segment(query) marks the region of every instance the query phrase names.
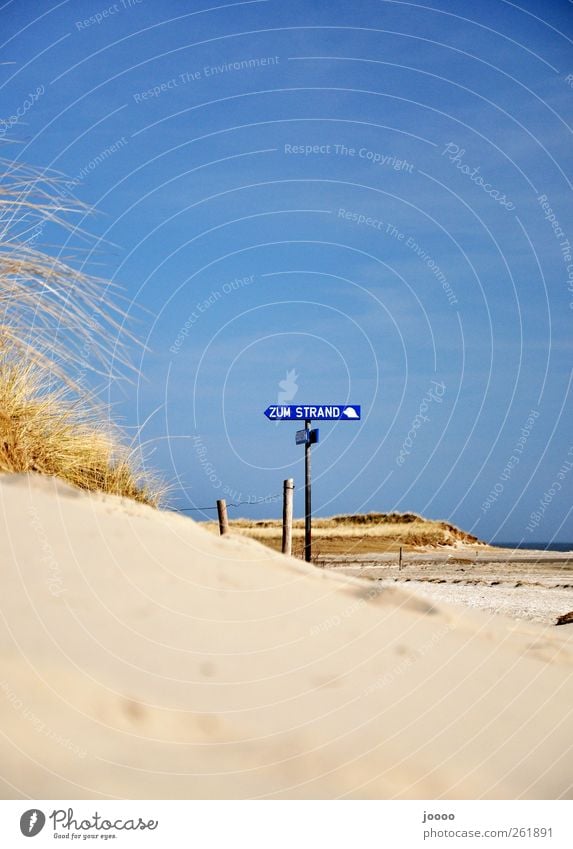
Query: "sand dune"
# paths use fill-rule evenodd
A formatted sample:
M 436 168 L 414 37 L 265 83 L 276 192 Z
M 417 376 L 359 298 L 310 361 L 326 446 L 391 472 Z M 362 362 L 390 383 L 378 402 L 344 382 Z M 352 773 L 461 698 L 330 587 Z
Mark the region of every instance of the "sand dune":
M 573 693 L 573 629 L 545 627 L 427 601 L 399 588 L 383 589 L 288 559 L 244 537 L 217 538 L 190 520 L 116 498 L 79 492 L 53 480 L 21 475 L 0 477 L 3 552 L 0 639 L 0 768 L 2 797 L 65 798 L 338 798 L 571 798 L 573 777 L 570 765 Z

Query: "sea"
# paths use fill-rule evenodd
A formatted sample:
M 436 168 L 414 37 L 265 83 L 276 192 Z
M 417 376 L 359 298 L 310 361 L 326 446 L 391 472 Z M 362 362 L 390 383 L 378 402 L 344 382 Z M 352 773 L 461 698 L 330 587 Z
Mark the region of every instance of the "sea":
M 499 542 L 495 541 L 490 544 L 500 547 L 511 549 L 534 550 L 543 551 L 543 550 L 559 552 L 566 552 L 573 551 L 573 542 Z

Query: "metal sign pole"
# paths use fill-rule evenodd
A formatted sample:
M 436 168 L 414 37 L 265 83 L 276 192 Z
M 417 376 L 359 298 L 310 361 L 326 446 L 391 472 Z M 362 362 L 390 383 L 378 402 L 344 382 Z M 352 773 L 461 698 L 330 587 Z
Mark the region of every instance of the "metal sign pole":
M 310 436 L 311 420 L 306 419 L 305 422 L 306 440 L 305 445 L 305 535 L 304 554 L 306 562 L 311 562 L 311 447 Z

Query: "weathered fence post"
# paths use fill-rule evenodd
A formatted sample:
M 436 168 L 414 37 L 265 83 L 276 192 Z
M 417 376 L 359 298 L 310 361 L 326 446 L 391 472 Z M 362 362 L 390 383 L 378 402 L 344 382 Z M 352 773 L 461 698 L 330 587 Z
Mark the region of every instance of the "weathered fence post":
M 294 479 L 286 479 L 283 483 L 283 512 L 282 535 L 282 554 L 292 555 L 292 529 L 293 507 Z
M 399 551 L 399 570 L 403 569 L 402 568 L 402 546 L 400 546 Z
M 217 507 L 219 523 L 220 534 L 223 535 L 229 533 L 229 527 L 226 502 L 225 498 L 220 500 L 217 500 Z

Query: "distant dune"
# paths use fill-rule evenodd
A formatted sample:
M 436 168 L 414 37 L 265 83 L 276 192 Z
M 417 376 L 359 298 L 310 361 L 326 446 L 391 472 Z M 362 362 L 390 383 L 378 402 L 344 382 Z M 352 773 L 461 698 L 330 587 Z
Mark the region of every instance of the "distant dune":
M 287 558 L 239 535 L 218 538 L 190 519 L 113 496 L 80 491 L 54 479 L 33 475 L 1 475 L 2 595 L 0 633 L 0 786 L 4 798 L 101 798 L 571 798 L 570 748 L 573 693 L 573 635 L 569 628 L 549 628 L 428 601 L 401 588 L 382 588 Z
M 400 546 L 408 550 L 432 547 L 458 545 L 485 545 L 475 537 L 447 522 L 430 520 L 413 513 L 379 513 L 374 512 L 366 514 L 338 515 L 326 518 L 315 518 L 312 523 L 313 553 L 319 557 L 331 554 L 358 554 L 397 551 Z M 245 518 L 229 522 L 234 532 L 254 539 L 276 550 L 280 550 L 282 529 L 281 520 L 268 520 L 250 521 Z M 302 549 L 304 534 L 304 520 L 298 519 L 293 522 L 293 553 L 299 553 Z M 218 524 L 210 522 L 205 526 L 211 531 L 218 532 Z

